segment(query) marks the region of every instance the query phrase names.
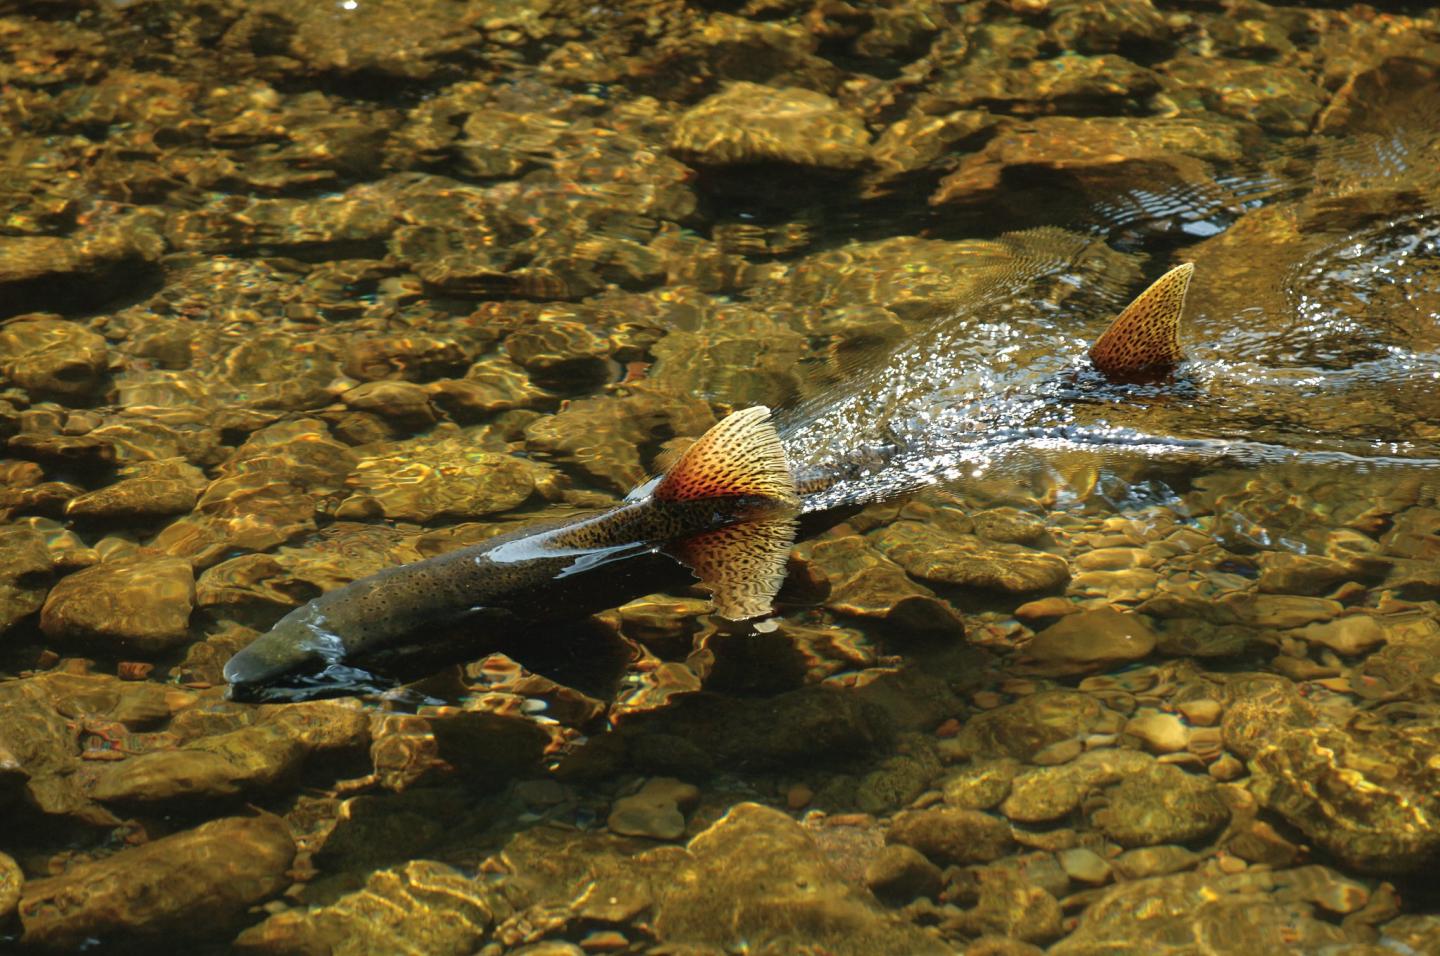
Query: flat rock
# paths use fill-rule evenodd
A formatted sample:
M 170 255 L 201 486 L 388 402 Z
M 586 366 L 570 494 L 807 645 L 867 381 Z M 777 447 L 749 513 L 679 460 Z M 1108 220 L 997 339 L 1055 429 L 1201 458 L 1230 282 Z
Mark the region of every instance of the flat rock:
M 178 940 L 208 938 L 234 924 L 251 906 L 277 894 L 290 882 L 287 872 L 295 856 L 295 844 L 281 818 L 269 816 L 224 818 L 97 860 L 78 864 L 58 876 L 29 881 L 25 886 L 20 909 L 24 944 L 52 949 L 75 949 L 90 938 L 171 946 Z
M 666 840 L 676 840 L 685 833 L 684 810 L 692 809 L 699 800 L 700 791 L 692 785 L 670 778 L 652 778 L 635 794 L 617 799 L 606 822 L 612 831 L 620 834 Z
M 190 562 L 177 557 L 139 556 L 112 560 L 81 570 L 61 580 L 51 591 L 41 612 L 40 626 L 48 636 L 57 639 L 78 639 L 116 645 L 133 653 L 152 654 L 186 641 L 195 588 Z
M 1040 663 L 1088 669 L 1142 659 L 1154 650 L 1158 638 L 1145 618 L 1135 614 L 1125 614 L 1107 607 L 1067 615 L 1036 635 L 1025 648 L 1026 655 Z

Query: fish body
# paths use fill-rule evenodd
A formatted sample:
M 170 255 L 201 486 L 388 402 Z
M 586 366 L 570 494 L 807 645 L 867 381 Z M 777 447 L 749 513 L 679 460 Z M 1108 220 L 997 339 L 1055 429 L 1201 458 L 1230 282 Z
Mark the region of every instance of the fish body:
M 249 696 L 257 689 L 300 675 L 352 673 L 349 662 L 426 631 L 487 614 L 532 622 L 561 617 L 581 617 L 652 589 L 676 572 L 691 573 L 711 591 L 716 612 L 739 621 L 767 614 L 783 580 L 786 560 L 797 534 L 800 513 L 823 514 L 874 500 L 874 496 L 824 497 L 838 484 L 840 472 L 808 473 L 797 482 L 767 407 L 753 407 L 732 413 L 694 443 L 663 476 L 637 487 L 621 504 L 601 512 L 529 526 L 475 545 L 364 577 L 295 609 L 225 665 L 224 675 L 234 694 Z M 1162 277 L 1121 314 L 1090 355 L 1101 374 L 1163 376 L 1180 360 L 1177 328 L 1191 267 L 1181 266 Z
M 578 615 L 615 604 L 616 587 L 626 579 L 653 573 L 658 564 L 689 568 L 712 590 L 718 613 L 737 620 L 765 614 L 783 576 L 784 561 L 795 536 L 798 498 L 767 408 L 757 406 L 730 415 L 694 444 L 664 477 L 641 486 L 622 503 L 605 511 L 535 525 L 425 560 L 383 570 L 325 594 L 290 612 L 270 631 L 231 658 L 224 670 L 226 681 L 241 692 L 298 673 L 321 671 L 384 647 L 416 631 L 491 612 L 504 612 L 535 620 L 554 610 L 559 616 Z

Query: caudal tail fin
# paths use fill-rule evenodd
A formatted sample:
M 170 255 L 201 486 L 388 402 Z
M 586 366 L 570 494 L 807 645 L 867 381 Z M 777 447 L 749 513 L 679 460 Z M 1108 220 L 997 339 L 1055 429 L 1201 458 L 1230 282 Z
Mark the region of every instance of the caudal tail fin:
M 732 497 L 760 497 L 793 507 L 798 501 L 796 486 L 768 408 L 756 406 L 732 413 L 715 425 L 686 450 L 655 487 L 652 494 L 659 501 L 678 501 Z
M 672 543 L 669 550 L 696 573 L 702 584 L 710 590 L 718 614 L 737 621 L 769 613 L 774 596 L 784 580 L 786 562 L 796 534 L 797 488 L 767 407 L 758 406 L 731 413 L 689 447 L 651 492 L 656 501 L 677 502 L 732 498 L 757 498 L 774 504 L 748 519 Z
M 1189 282 L 1194 270 L 1193 264 L 1187 263 L 1171 269 L 1158 279 L 1118 315 L 1106 331 L 1092 346 L 1088 355 L 1096 369 L 1110 377 L 1122 379 L 1163 375 L 1184 360 L 1179 340 L 1179 327 Z

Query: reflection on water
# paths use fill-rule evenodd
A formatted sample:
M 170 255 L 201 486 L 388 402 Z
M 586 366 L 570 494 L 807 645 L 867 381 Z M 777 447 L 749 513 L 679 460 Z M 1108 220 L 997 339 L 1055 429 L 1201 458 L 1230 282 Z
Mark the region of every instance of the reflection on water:
M 1440 952 L 1440 908 L 1426 875 L 1440 858 L 1440 130 L 1440 25 L 1420 12 L 1156 2 L 556 4 L 61 2 L 0 9 L 0 740 L 0 949 L 313 953 L 1035 953 Z M 429 650 L 354 697 L 267 705 L 226 699 L 223 663 L 293 607 L 359 576 L 616 501 L 732 407 L 772 405 L 797 476 L 820 484 L 768 633 L 716 618 L 702 590 L 628 579 L 602 613 L 540 626 L 498 616 L 412 636 Z M 1176 374 L 1148 385 L 1107 382 L 1084 357 L 1113 314 L 1177 262 L 1195 263 Z

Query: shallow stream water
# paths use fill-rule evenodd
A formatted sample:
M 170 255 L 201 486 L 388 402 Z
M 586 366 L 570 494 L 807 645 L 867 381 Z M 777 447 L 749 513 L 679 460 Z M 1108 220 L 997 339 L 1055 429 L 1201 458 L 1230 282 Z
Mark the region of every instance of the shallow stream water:
M 0 948 L 22 952 L 562 954 L 1420 954 L 1440 951 L 1440 9 L 1195 0 L 942 0 L 574 3 L 562 0 L 0 2 Z M 441 646 L 333 699 L 254 704 L 227 698 L 222 665 L 294 606 L 369 573 L 617 501 L 731 409 L 769 404 L 796 475 L 831 482 L 806 508 L 829 518 L 793 549 L 770 631 L 714 617 L 703 591 L 637 578 L 600 615 L 543 627 L 453 628 L 417 637 Z M 1085 350 L 1149 280 L 1192 261 L 1181 366 L 1160 382 L 1115 384 L 1090 368 Z

